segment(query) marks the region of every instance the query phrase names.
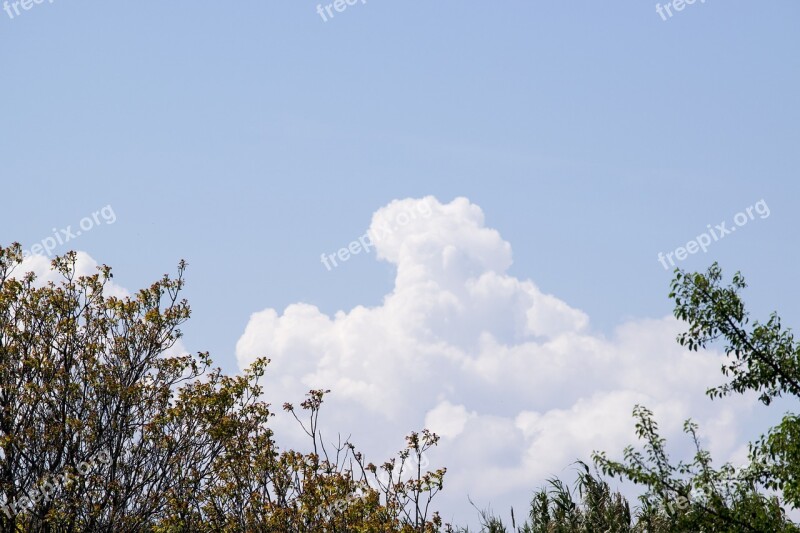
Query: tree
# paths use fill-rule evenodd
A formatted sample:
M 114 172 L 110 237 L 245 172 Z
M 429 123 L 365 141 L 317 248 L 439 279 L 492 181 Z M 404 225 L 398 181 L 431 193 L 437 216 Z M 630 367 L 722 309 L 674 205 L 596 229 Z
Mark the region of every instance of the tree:
M 443 486 L 444 469 L 403 477 L 403 465 L 437 443 L 438 437 L 427 432 L 410 435 L 407 449 L 400 454 L 399 472 L 390 460 L 388 484 L 375 481 L 377 472 L 348 441 L 337 446 L 335 457 L 329 457 L 316 428 L 310 432 L 315 450 L 308 453 L 279 449 L 268 423 L 273 413 L 261 399 L 259 381 L 270 361 L 260 358 L 240 376 L 229 377 L 214 369 L 208 353 L 169 355 L 191 310 L 180 296 L 186 264 L 179 263 L 177 278 L 166 277 L 126 299 L 106 295 L 105 287 L 112 277 L 111 268 L 102 265 L 93 276 L 77 276 L 75 252 L 53 260 L 52 267 L 62 277 L 60 283 L 40 283 L 31 272 L 14 277 L 23 259 L 19 244 L 0 249 L 0 494 L 0 531 L 188 532 L 237 531 L 437 531 L 441 523 L 437 515 L 427 513 L 430 500 Z M 302 407 L 310 413 L 314 429 L 325 392 L 312 390 Z
M 693 440 L 696 452 L 691 461 L 672 464 L 667 453 L 665 440 L 660 437 L 652 412 L 638 405 L 634 410 L 638 438 L 644 441 L 644 452 L 627 447 L 622 461 L 609 460 L 605 453 L 595 453 L 594 460 L 605 474 L 628 479 L 647 488 L 641 499 L 645 506 L 655 508 L 670 521 L 671 531 L 744 531 L 763 532 L 800 531 L 785 515 L 784 507 L 797 508 L 800 501 L 800 425 L 797 414 L 787 414 L 779 425 L 750 445 L 750 464 L 740 470 L 727 463 L 715 469 L 710 454 L 701 447 L 697 434 L 697 425 L 688 419 L 683 428 Z M 726 358 L 721 371 L 730 381 L 706 391 L 710 399 L 755 390 L 764 406 L 781 396 L 800 397 L 800 347 L 789 330 L 783 328 L 779 317 L 774 312 L 766 323 L 754 322 L 750 326 L 750 319 L 739 293 L 746 285 L 743 277 L 737 272 L 729 286 L 722 286 L 722 271 L 715 262 L 706 273 L 689 274 L 677 269 L 670 294 L 675 303 L 675 316 L 687 324 L 688 330 L 678 336 L 678 342 L 694 351 L 722 343 Z
M 597 472 L 593 474 L 586 463 L 578 460 L 578 474 L 573 488 L 558 478 L 549 479 L 547 486 L 535 492 L 531 500 L 529 511 L 525 521 L 518 526 L 513 507 L 511 511 L 511 532 L 520 533 L 672 533 L 668 521 L 652 507 L 641 507 L 633 510 L 626 498 L 618 492 L 612 491 L 608 482 L 602 479 Z M 509 531 L 501 519 L 486 511 L 480 511 L 482 533 L 505 533 Z M 469 528 L 461 528 L 458 533 L 469 533 Z
M 612 493 L 607 482 L 591 474 L 587 466 L 579 461 L 581 468 L 574 491 L 558 478 L 549 481 L 549 486 L 534 494 L 527 522 L 517 526 L 512 508 L 511 521 L 513 530 L 520 533 L 603 532 L 613 533 L 640 532 L 652 533 L 709 531 L 714 532 L 798 532 L 800 528 L 786 517 L 785 507 L 797 508 L 800 501 L 800 415 L 788 413 L 779 425 L 750 445 L 750 463 L 739 469 L 727 463 L 714 468 L 710 453 L 701 447 L 697 424 L 690 420 L 685 421 L 684 431 L 692 440 L 696 452 L 691 459 L 673 465 L 653 414 L 645 406 L 634 407 L 637 436 L 644 442 L 642 450 L 629 446 L 624 451 L 622 461 L 611 460 L 603 451 L 592 455 L 602 474 L 632 481 L 645 489 L 634 510 L 619 493 Z M 722 270 L 714 263 L 705 274 L 676 271 L 669 296 L 675 301 L 675 316 L 687 324 L 688 330 L 678 337 L 678 342 L 694 351 L 722 343 L 727 357 L 721 372 L 731 380 L 706 392 L 712 399 L 731 394 L 756 390 L 762 403 L 768 407 L 778 396 L 800 397 L 800 346 L 774 313 L 766 323 L 751 322 L 738 292 L 746 286 L 743 277 L 737 273 L 728 287 L 722 287 Z M 491 533 L 508 531 L 501 520 L 484 511 L 482 515 L 482 530 Z

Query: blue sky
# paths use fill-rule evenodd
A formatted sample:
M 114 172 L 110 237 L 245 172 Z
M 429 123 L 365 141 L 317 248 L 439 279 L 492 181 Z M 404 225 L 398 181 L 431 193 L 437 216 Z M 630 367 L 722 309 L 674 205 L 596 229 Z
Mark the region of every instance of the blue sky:
M 797 261 L 800 65 L 796 2 L 698 1 L 664 22 L 649 2 L 380 2 L 357 3 L 326 22 L 316 13 L 317 2 L 77 2 L 54 0 L 12 17 L 0 11 L 0 78 L 4 85 L 0 126 L 3 190 L 0 223 L 3 244 L 19 240 L 26 248 L 109 204 L 117 217 L 113 224 L 99 224 L 56 252 L 74 247 L 114 267 L 116 283 L 133 290 L 174 269 L 181 257 L 189 262 L 187 294 L 195 313 L 185 328 L 187 350 L 208 350 L 229 373 L 239 371 L 235 348 L 255 312 L 306 302 L 327 316 L 359 306 L 379 307 L 395 285 L 395 264 L 363 253 L 329 272 L 320 262 L 320 253 L 333 253 L 367 231 L 374 213 L 396 199 L 433 197 L 443 205 L 465 196 L 514 250 L 508 276 L 528 281 L 588 316 L 591 336 L 610 339 L 620 324 L 669 315 L 668 274 L 657 261 L 657 253 L 673 251 L 702 232 L 763 199 L 771 211 L 680 264 L 687 269 L 703 269 L 717 259 L 727 271 L 742 270 L 752 287 L 747 298 L 761 316 L 776 308 L 790 325 L 800 319 L 793 283 Z

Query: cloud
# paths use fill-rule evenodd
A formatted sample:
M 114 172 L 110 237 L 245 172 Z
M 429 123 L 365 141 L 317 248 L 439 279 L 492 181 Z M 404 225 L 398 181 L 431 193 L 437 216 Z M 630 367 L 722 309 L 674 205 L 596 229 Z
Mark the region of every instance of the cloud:
M 425 427 L 435 433 L 445 438 L 454 438 L 462 433 L 468 421 L 477 415 L 473 412 L 468 412 L 463 405 L 454 405 L 446 400 L 441 402 L 425 415 Z
M 588 315 L 540 288 L 533 282 L 508 275 L 513 250 L 497 231 L 486 226 L 483 211 L 463 197 L 442 205 L 435 197 L 395 200 L 375 213 L 370 228 L 378 258 L 396 266 L 395 286 L 378 307 L 357 307 L 328 316 L 311 304 L 291 304 L 281 313 L 269 308 L 252 315 L 235 349 L 242 369 L 261 355 L 274 360 L 265 380 L 269 402 L 297 401 L 310 388 L 333 389 L 330 404 L 323 413 L 327 431 L 348 431 L 361 446 L 382 453 L 398 449 L 406 432 L 428 425 L 443 437 L 432 463 L 448 466 L 444 505 L 468 513 L 467 494 L 504 505 L 507 498 L 526 508 L 530 491 L 580 458 L 588 461 L 592 450 L 606 450 L 613 454 L 635 441 L 631 411 L 637 402 L 654 409 L 665 435 L 675 437 L 690 414 L 702 421 L 714 420 L 714 431 L 725 436 L 713 445 L 722 454 L 735 452 L 743 420 L 731 414 L 746 408 L 747 400 L 733 399 L 726 404 L 729 414 L 718 419 L 703 391 L 719 381 L 720 353 L 691 353 L 674 342 L 681 325 L 671 318 L 633 320 L 620 325 L 610 338 L 591 330 Z
M 31 272 L 36 275 L 36 285 L 41 286 L 49 282 L 58 284 L 63 278 L 60 273 L 52 269 L 51 263 L 52 259 L 42 254 L 32 254 L 26 256 L 20 265 L 15 268 L 14 275 L 21 278 L 24 273 Z M 98 262 L 87 253 L 82 251 L 77 251 L 76 256 L 75 271 L 78 276 L 87 276 L 97 274 Z M 129 291 L 109 280 L 104 287 L 104 295 L 122 298 L 130 296 Z
M 35 285 L 40 287 L 51 282 L 57 285 L 63 280 L 63 276 L 52 268 L 51 263 L 52 259 L 42 254 L 32 254 L 25 257 L 20 265 L 15 268 L 12 276 L 20 278 L 26 273 L 31 272 L 36 275 Z M 75 273 L 79 276 L 87 276 L 96 274 L 99 263 L 87 253 L 82 251 L 76 251 Z M 105 297 L 127 298 L 131 296 L 130 291 L 108 279 L 104 287 L 103 293 Z M 189 353 L 181 338 L 165 351 L 163 356 L 172 357 Z

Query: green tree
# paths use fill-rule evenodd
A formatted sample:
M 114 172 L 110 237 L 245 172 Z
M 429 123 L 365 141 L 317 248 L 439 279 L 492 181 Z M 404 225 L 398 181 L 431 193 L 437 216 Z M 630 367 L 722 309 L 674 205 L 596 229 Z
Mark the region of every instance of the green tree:
M 669 522 L 653 508 L 648 506 L 632 509 L 626 498 L 618 492 L 614 492 L 607 481 L 603 480 L 598 473 L 592 473 L 586 463 L 578 461 L 578 474 L 573 488 L 558 478 L 549 479 L 547 486 L 535 492 L 531 500 L 528 515 L 523 523 L 518 525 L 513 508 L 510 515 L 511 532 L 520 533 L 670 533 Z M 487 533 L 507 533 L 509 530 L 502 520 L 487 511 L 481 511 L 481 531 Z M 469 528 L 461 528 L 460 533 L 469 533 Z
M 646 488 L 641 500 L 644 506 L 655 509 L 668 520 L 672 531 L 735 531 L 772 532 L 800 530 L 785 515 L 785 507 L 797 508 L 800 501 L 800 487 L 798 475 L 800 468 L 800 427 L 797 414 L 787 414 L 779 425 L 750 445 L 750 464 L 740 470 L 727 463 L 715 469 L 709 452 L 701 447 L 697 434 L 697 425 L 688 419 L 683 429 L 692 438 L 696 452 L 691 460 L 672 463 L 667 453 L 665 440 L 660 437 L 652 412 L 641 406 L 634 408 L 637 434 L 644 443 L 644 450 L 626 447 L 623 461 L 610 460 L 605 453 L 595 453 L 594 459 L 604 473 L 628 479 Z M 678 342 L 694 351 L 721 344 L 727 356 L 721 370 L 729 381 L 706 392 L 711 399 L 755 390 L 764 406 L 781 396 L 800 397 L 800 347 L 789 330 L 783 328 L 779 317 L 774 312 L 766 323 L 751 322 L 739 293 L 746 285 L 743 277 L 737 272 L 729 286 L 723 286 L 721 268 L 715 263 L 704 273 L 688 274 L 677 269 L 670 294 L 675 303 L 675 316 L 687 324 L 688 330 L 678 336 Z

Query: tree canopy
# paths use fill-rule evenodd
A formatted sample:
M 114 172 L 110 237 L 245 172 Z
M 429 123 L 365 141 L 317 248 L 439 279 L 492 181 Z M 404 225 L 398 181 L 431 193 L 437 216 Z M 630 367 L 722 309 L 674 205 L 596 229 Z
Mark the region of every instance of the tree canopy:
M 439 438 L 427 431 L 409 434 L 406 450 L 379 467 L 367 462 L 350 441 L 330 450 L 321 439 L 316 424 L 326 391 L 311 391 L 301 406 L 312 448 L 308 453 L 279 449 L 269 425 L 272 408 L 260 399 L 262 391 L 258 381 L 268 367 L 268 359 L 259 359 L 240 376 L 227 376 L 213 367 L 209 353 L 171 355 L 170 350 L 181 336 L 180 326 L 190 317 L 189 304 L 180 297 L 186 265 L 182 261 L 174 278 L 166 276 L 131 297 L 106 296 L 112 269 L 102 265 L 94 275 L 77 276 L 74 252 L 55 259 L 51 266 L 61 277 L 60 283 L 42 283 L 31 273 L 16 273 L 23 259 L 20 246 L 0 247 L 0 492 L 4 498 L 0 512 L 0 531 L 182 532 L 257 531 L 431 531 L 441 526 L 441 520 L 429 508 L 430 500 L 443 486 L 444 468 L 430 472 L 410 469 Z M 288 412 L 296 412 L 291 404 L 283 405 Z
M 45 282 L 20 270 L 22 251 L 17 243 L 0 251 L 0 531 L 193 532 L 273 531 L 278 532 L 412 532 L 469 531 L 443 522 L 430 503 L 443 488 L 446 469 L 423 469 L 424 454 L 439 442 L 438 436 L 426 430 L 408 434 L 405 450 L 379 465 L 369 462 L 350 441 L 326 442 L 319 433 L 319 416 L 328 390 L 312 390 L 297 408 L 290 402 L 282 406 L 309 436 L 307 452 L 280 448 L 270 427 L 274 409 L 263 401 L 259 379 L 268 371 L 269 359 L 259 359 L 240 375 L 228 376 L 215 367 L 208 353 L 182 354 L 173 351 L 191 309 L 181 296 L 186 264 L 181 262 L 174 278 L 167 275 L 129 297 L 108 296 L 112 269 L 101 265 L 93 275 L 78 276 L 75 252 L 54 259 L 51 266 L 61 280 Z M 593 454 L 594 469 L 580 461 L 574 488 L 555 478 L 533 495 L 528 512 L 518 520 L 513 508 L 508 522 L 482 511 L 483 532 L 515 531 L 520 533 L 725 531 L 795 532 L 800 530 L 785 514 L 800 505 L 800 415 L 787 412 L 779 425 L 751 443 L 749 464 L 742 468 L 715 464 L 698 436 L 698 424 L 688 419 L 683 427 L 696 452 L 687 460 L 672 462 L 652 411 L 637 405 L 633 412 L 642 448 L 626 447 L 622 460 L 611 459 L 604 451 Z M 726 358 L 721 371 L 728 381 L 706 391 L 711 399 L 754 391 L 766 407 L 779 397 L 800 398 L 800 345 L 774 312 L 766 323 L 751 321 L 739 293 L 746 285 L 740 273 L 726 286 L 716 263 L 704 273 L 676 271 L 670 295 L 675 304 L 675 316 L 687 325 L 677 342 L 694 351 L 722 345 Z M 611 488 L 609 477 L 627 479 L 644 490 L 635 505 Z

